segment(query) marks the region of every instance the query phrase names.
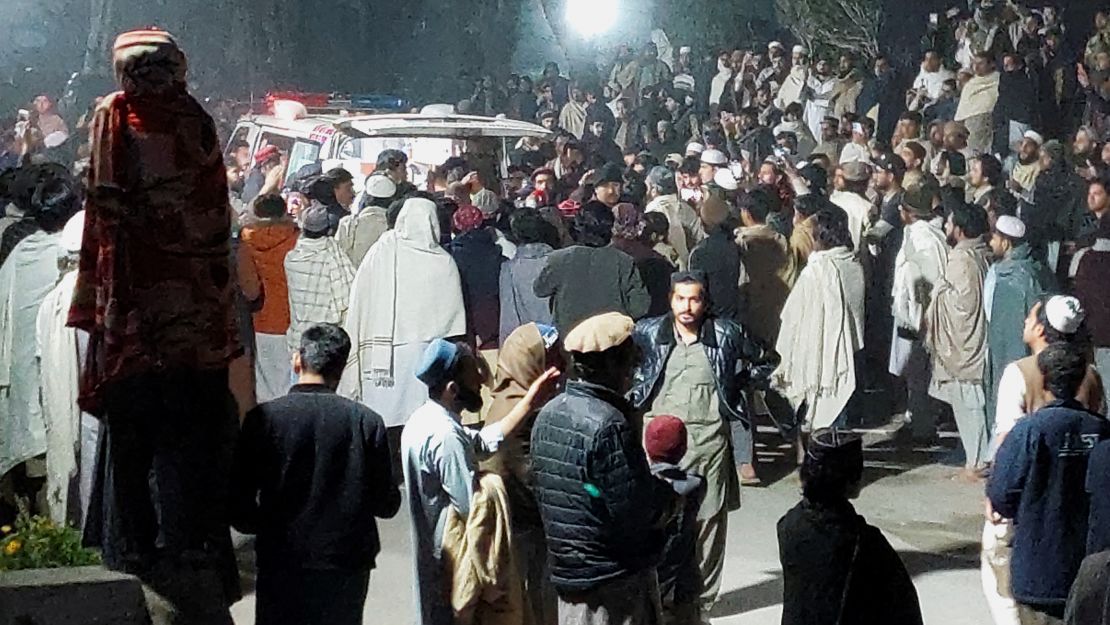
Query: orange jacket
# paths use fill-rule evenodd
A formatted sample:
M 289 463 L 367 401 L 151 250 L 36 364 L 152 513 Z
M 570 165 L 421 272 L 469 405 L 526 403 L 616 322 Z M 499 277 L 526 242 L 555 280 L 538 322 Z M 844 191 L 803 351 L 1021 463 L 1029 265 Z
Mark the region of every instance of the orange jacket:
M 298 237 L 298 229 L 292 221 L 281 220 L 277 221 L 263 221 L 244 227 L 240 234 L 243 250 L 248 253 L 262 284 L 262 305 L 253 316 L 255 333 L 285 335 L 290 323 L 287 280 L 284 265 L 285 256 L 296 244 Z

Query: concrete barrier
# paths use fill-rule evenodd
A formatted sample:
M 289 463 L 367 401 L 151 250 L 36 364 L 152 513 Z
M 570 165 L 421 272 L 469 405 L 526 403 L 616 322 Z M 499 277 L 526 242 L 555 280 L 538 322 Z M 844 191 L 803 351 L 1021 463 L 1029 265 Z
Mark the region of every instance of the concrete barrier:
M 38 569 L 0 573 L 0 625 L 151 625 L 141 582 L 135 577 L 93 566 L 72 568 Z

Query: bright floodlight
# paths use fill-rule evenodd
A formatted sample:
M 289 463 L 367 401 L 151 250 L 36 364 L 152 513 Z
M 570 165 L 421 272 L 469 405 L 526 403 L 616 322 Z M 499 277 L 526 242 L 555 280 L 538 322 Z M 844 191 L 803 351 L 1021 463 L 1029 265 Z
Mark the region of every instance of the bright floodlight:
M 618 0 L 567 0 L 567 20 L 573 29 L 584 36 L 592 36 L 601 34 L 612 28 L 616 22 L 618 14 Z

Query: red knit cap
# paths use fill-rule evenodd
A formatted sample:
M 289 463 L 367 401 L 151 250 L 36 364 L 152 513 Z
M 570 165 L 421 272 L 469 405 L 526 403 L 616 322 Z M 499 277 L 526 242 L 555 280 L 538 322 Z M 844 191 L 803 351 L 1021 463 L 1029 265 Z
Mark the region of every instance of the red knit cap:
M 672 464 L 679 464 L 686 453 L 687 447 L 687 432 L 685 424 L 679 418 L 669 415 L 660 415 L 650 420 L 645 429 L 644 438 L 645 450 L 650 460 L 665 462 Z

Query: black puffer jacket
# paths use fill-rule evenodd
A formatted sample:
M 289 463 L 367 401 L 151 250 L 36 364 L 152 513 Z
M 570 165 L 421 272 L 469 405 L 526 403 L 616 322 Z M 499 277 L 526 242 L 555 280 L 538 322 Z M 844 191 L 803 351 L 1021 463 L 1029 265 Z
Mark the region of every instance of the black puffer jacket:
M 656 566 L 664 540 L 662 517 L 675 498 L 669 486 L 651 475 L 637 429 L 629 421 L 629 406 L 623 398 L 606 388 L 582 381 L 569 381 L 565 392 L 548 403 L 538 415 L 531 436 L 534 488 L 547 539 L 553 584 L 559 592 L 585 592 L 604 582 Z
M 703 322 L 699 341 L 704 347 L 715 374 L 721 417 L 729 421 L 739 420 L 750 425 L 749 410 L 746 393 L 750 389 L 765 389 L 771 375 L 780 362 L 780 357 L 774 350 L 767 347 L 744 327 L 732 321 L 710 317 Z M 669 315 L 642 320 L 636 326 L 633 337 L 642 354 L 640 363 L 636 370 L 633 388 L 629 396 L 635 410 L 646 411 L 658 393 L 668 359 L 675 344 L 674 317 Z

